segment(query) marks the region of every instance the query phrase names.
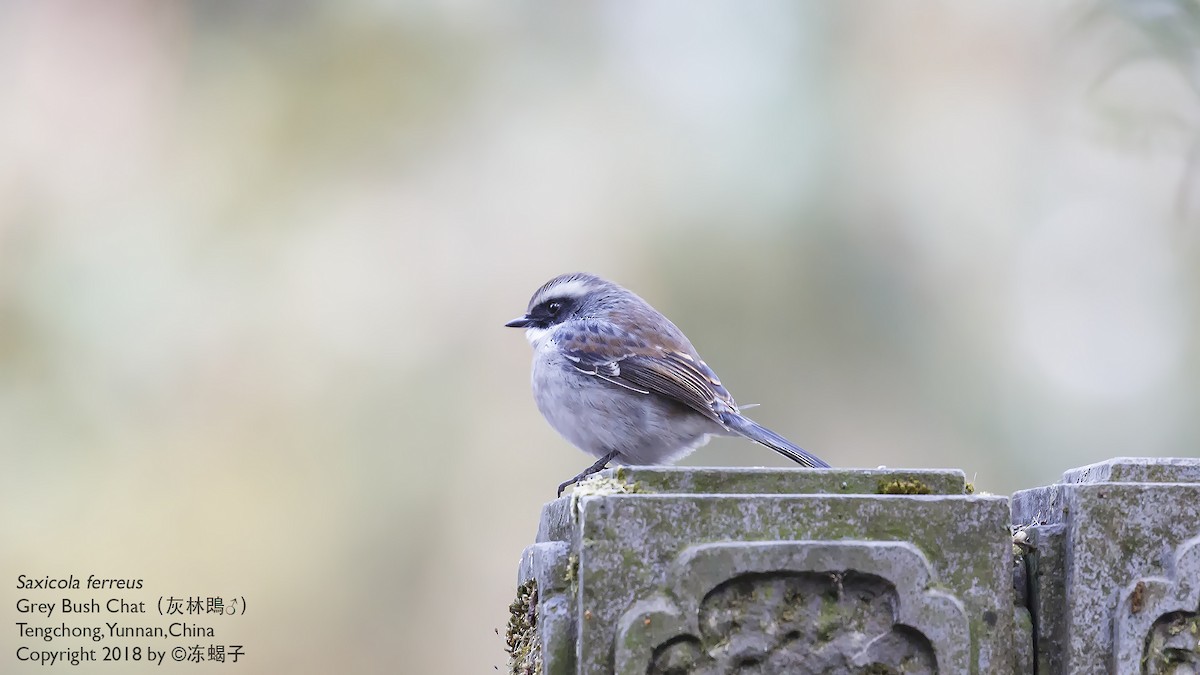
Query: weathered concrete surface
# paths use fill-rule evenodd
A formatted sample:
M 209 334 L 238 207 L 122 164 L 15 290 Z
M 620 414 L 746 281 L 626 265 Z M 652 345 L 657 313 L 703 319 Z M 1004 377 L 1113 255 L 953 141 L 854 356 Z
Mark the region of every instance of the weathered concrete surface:
M 1015 493 L 1012 506 L 1014 523 L 1028 526 L 1030 598 L 1035 621 L 1039 675 L 1094 673 L 1200 673 L 1200 517 L 1200 459 L 1162 459 L 1120 458 L 1066 472 L 1061 484 Z
M 774 673 L 1013 673 L 1015 658 L 1028 658 L 1028 650 L 1014 650 L 1013 563 L 1007 499 L 967 494 L 961 471 L 668 469 L 627 467 L 602 472 L 598 494 L 559 499 L 545 506 L 536 544 L 523 557 L 519 581 L 536 580 L 540 666 L 549 674 L 656 673 L 666 674 L 743 672 Z

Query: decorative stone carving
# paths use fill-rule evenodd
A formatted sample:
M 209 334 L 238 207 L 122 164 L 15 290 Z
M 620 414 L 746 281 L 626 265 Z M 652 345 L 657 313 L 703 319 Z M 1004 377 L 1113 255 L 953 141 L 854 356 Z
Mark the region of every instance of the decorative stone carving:
M 703 469 L 623 467 L 604 471 L 575 495 L 546 505 L 536 541 L 523 558 L 518 582 L 538 581 L 537 619 L 543 671 L 549 675 L 669 674 L 743 672 L 776 673 L 1013 673 L 1014 664 L 1012 562 L 1008 501 L 1001 497 L 969 494 L 961 471 Z
M 1120 458 L 1066 472 L 1061 484 L 1015 493 L 1012 504 L 1014 523 L 1029 526 L 1026 533 L 1031 546 L 1027 555 L 1031 611 L 1036 618 L 1038 675 L 1089 673 L 1198 673 L 1186 663 L 1194 661 L 1195 641 L 1187 643 L 1188 618 L 1200 611 L 1200 459 Z
M 1161 616 L 1152 627 L 1146 641 L 1145 653 L 1141 672 L 1145 675 L 1194 675 L 1200 672 L 1200 612 L 1177 612 Z
M 1135 672 L 1140 664 L 1142 673 L 1200 673 L 1200 535 L 1181 545 L 1169 577 L 1147 577 L 1130 584 L 1122 595 L 1117 609 L 1115 625 L 1115 661 L 1120 672 Z M 1181 670 L 1186 665 L 1192 670 Z
M 969 494 L 961 472 L 940 471 L 623 468 L 605 471 L 570 497 L 546 505 L 536 542 L 523 556 L 509 634 L 513 673 L 557 675 L 713 675 L 719 673 L 857 674 L 928 673 L 1197 675 L 1200 671 L 1200 459 L 1117 459 L 1066 472 L 1060 484 L 1015 493 L 1010 506 L 1004 498 Z
M 966 613 L 958 600 L 943 591 L 928 589 L 933 582 L 929 561 L 911 544 L 883 542 L 775 542 L 752 544 L 708 544 L 690 548 L 673 564 L 664 596 L 632 606 L 621 619 L 616 650 L 617 674 L 690 675 L 736 673 L 752 666 L 759 673 L 797 674 L 852 673 L 936 673 L 940 662 L 946 672 L 968 672 L 970 633 Z M 937 636 L 936 647 L 928 636 Z

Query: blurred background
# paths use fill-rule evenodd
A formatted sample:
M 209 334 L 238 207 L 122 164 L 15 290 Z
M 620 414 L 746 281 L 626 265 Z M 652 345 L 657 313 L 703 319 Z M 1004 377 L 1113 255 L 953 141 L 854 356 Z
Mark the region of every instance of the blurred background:
M 1055 481 L 1064 469 L 1120 455 L 1196 456 L 1200 443 L 1200 96 L 1200 20 L 1194 2 L 752 3 L 337 2 L 0 1 L 0 578 L 11 590 L 18 575 L 142 577 L 150 600 L 162 595 L 246 596 L 247 615 L 213 620 L 217 644 L 245 644 L 237 673 L 477 673 L 505 667 L 502 637 L 519 557 L 556 485 L 591 462 L 543 423 L 528 392 L 529 348 L 520 332 L 503 328 L 541 283 L 562 271 L 594 271 L 632 288 L 677 322 L 753 416 L 838 466 L 961 467 L 981 490 L 1002 494 Z M 686 459 L 686 465 L 787 465 L 765 448 L 719 439 Z M 19 641 L 13 628 L 0 631 L 0 671 L 35 672 L 12 656 Z M 3 618 L 16 622 L 15 598 L 60 595 L 9 590 Z M 36 647 L 97 646 L 64 639 Z M 77 672 L 118 672 L 103 663 Z

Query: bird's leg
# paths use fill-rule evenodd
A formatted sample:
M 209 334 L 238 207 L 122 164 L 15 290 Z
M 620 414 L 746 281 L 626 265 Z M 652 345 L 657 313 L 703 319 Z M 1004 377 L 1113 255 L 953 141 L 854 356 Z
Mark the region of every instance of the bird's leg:
M 615 450 L 605 455 L 592 465 L 580 473 L 569 480 L 559 485 L 557 495 L 560 497 L 567 486 L 577 483 L 584 478 L 600 471 L 604 469 L 609 462 L 616 458 L 619 453 Z

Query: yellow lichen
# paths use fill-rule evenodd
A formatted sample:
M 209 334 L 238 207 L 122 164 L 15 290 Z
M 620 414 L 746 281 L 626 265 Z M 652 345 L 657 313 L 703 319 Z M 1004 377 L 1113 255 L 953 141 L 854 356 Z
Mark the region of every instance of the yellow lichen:
M 931 494 L 932 490 L 923 482 L 914 479 L 909 480 L 879 481 L 877 491 L 880 494 L 899 495 L 926 495 Z

